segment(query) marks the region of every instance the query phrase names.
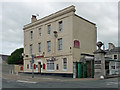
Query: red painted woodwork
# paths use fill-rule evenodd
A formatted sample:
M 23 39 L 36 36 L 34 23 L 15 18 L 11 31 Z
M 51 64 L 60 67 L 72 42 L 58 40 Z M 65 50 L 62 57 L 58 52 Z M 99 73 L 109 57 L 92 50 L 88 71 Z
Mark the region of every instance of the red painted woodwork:
M 20 70 L 23 70 L 23 67 L 21 65 Z
M 43 62 L 43 69 L 45 69 L 45 64 Z
M 79 48 L 80 48 L 80 44 L 78 40 L 74 40 L 74 47 Z
M 34 64 L 34 69 L 36 69 L 36 64 Z

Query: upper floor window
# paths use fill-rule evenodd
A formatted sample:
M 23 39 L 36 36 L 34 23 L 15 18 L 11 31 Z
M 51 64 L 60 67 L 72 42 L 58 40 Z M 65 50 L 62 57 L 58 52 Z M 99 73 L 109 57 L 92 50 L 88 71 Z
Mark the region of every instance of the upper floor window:
M 32 43 L 30 46 L 30 53 L 32 56 Z
M 47 41 L 47 45 L 48 51 L 49 53 L 51 50 L 51 41 Z
M 58 40 L 58 50 L 62 50 L 62 38 L 61 38 L 59 39 Z
M 117 55 L 114 55 L 114 59 L 117 59 Z
M 41 43 L 38 43 L 38 51 L 41 52 Z
M 63 25 L 62 26 L 62 21 L 60 21 L 59 24 L 59 31 L 62 31 Z
M 39 36 L 41 36 L 41 28 L 39 28 Z
M 31 41 L 33 38 L 33 31 L 31 31 L 30 33 Z
M 51 30 L 51 25 L 48 25 L 48 34 L 50 34 Z
M 67 58 L 63 58 L 63 70 L 67 70 Z

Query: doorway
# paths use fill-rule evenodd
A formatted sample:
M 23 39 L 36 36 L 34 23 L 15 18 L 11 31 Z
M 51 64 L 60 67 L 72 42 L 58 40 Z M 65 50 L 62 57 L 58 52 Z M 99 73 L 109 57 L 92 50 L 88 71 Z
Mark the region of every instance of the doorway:
M 41 73 L 41 69 L 42 67 L 41 62 L 38 62 L 38 72 Z

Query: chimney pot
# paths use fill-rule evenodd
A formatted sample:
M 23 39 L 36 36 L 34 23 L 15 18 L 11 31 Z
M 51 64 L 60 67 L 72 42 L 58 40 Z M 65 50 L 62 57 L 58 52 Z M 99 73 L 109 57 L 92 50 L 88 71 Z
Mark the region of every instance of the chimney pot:
M 32 23 L 36 21 L 37 21 L 37 19 L 35 15 L 32 15 L 31 21 Z

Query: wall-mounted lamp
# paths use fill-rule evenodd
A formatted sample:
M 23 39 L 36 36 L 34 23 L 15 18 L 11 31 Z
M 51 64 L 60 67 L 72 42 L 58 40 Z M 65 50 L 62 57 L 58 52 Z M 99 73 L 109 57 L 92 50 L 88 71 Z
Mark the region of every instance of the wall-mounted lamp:
M 57 38 L 58 36 L 57 31 L 55 31 L 53 32 L 55 37 Z

